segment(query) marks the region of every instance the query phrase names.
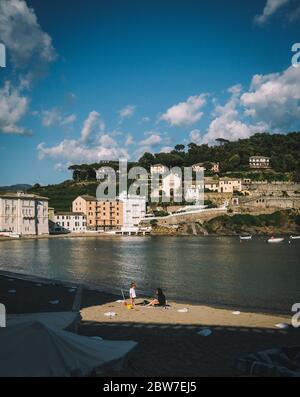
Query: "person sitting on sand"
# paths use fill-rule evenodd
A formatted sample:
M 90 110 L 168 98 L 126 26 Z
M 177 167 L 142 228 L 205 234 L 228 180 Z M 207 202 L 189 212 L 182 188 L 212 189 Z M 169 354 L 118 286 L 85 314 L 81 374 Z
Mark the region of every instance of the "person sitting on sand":
M 136 307 L 135 306 L 135 302 L 136 294 L 135 290 L 136 286 L 135 282 L 132 282 L 130 286 L 130 290 L 129 292 L 131 303 L 132 308 Z
M 166 299 L 161 288 L 157 288 L 156 293 L 156 298 L 151 301 L 148 305 L 149 306 L 166 306 Z

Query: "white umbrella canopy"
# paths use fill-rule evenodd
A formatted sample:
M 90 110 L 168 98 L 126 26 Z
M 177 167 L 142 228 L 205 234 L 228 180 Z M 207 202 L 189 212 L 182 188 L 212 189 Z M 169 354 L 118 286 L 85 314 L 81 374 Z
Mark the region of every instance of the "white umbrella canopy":
M 59 377 L 72 376 L 84 376 L 89 374 L 94 369 L 113 362 L 122 358 L 138 344 L 133 341 L 114 341 L 98 340 L 50 327 L 41 322 L 35 321 L 28 321 L 6 328 L 0 328 L 0 377 L 48 377 L 55 376 Z

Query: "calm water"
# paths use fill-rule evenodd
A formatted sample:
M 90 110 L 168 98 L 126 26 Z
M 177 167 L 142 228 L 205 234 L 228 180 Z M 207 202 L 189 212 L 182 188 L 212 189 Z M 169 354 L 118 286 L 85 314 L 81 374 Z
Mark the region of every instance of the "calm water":
M 95 285 L 109 291 L 117 291 L 122 287 L 127 289 L 131 280 L 135 280 L 139 291 L 150 293 L 158 286 L 164 289 L 168 298 L 177 300 L 237 307 L 243 307 L 272 310 L 289 311 L 293 303 L 300 302 L 300 242 L 286 243 L 276 245 L 266 244 L 263 239 L 258 238 L 250 242 L 242 243 L 235 237 L 137 237 L 123 238 L 102 239 L 96 238 L 72 238 L 0 242 L 0 269 L 8 270 L 52 278 L 86 283 Z

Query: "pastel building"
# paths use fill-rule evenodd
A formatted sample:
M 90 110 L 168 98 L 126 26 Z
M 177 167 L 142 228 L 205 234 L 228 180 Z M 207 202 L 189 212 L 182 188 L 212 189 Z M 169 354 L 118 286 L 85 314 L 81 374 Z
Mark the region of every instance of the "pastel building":
M 75 213 L 83 213 L 87 216 L 86 217 L 87 228 L 92 230 L 97 228 L 97 200 L 95 197 L 88 195 L 81 195 L 83 196 L 79 196 L 73 201 L 72 206 L 72 211 Z
M 82 213 L 66 212 L 56 212 L 54 218 L 54 226 L 53 226 L 51 231 L 53 232 L 60 233 L 71 233 L 69 232 L 76 233 L 82 233 L 86 232 L 86 215 Z
M 97 214 L 96 218 L 97 226 L 97 230 L 101 229 L 106 230 L 120 229 L 123 224 L 123 203 L 118 199 L 113 200 L 101 200 L 97 202 Z
M 125 232 L 130 231 L 136 231 L 141 221 L 146 215 L 146 198 L 141 196 L 133 195 L 128 195 L 124 192 L 120 194 L 119 199 L 122 203 L 123 207 L 123 222 L 121 230 Z
M 206 164 L 209 165 L 209 170 L 215 173 L 218 173 L 220 169 L 219 168 L 219 163 L 217 162 L 218 163 L 210 162 L 206 162 L 208 163 L 200 162 L 202 163 L 197 163 L 193 165 L 192 164 L 192 169 L 194 172 L 198 172 L 205 171 L 207 170 L 207 166 L 205 166 Z
M 249 167 L 253 169 L 266 169 L 270 168 L 270 158 L 265 156 L 251 156 L 249 159 Z
M 242 181 L 241 179 L 229 178 L 225 177 L 219 179 L 219 186 L 218 191 L 221 193 L 232 193 L 236 191 L 242 191 Z
M 0 231 L 16 233 L 22 235 L 41 235 L 49 233 L 48 218 L 48 198 L 32 194 L 26 194 L 22 192 L 18 192 L 16 193 L 6 193 L 0 195 Z

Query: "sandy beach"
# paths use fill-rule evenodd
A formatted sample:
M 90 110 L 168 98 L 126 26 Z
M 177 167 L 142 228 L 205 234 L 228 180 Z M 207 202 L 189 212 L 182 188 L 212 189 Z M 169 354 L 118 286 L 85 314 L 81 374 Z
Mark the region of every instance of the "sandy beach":
M 247 327 L 256 328 L 278 329 L 275 324 L 284 323 L 290 323 L 291 316 L 287 316 L 276 314 L 267 314 L 242 311 L 235 309 L 230 310 L 200 305 L 183 304 L 174 302 L 169 302 L 169 306 L 165 308 L 157 308 L 140 305 L 144 299 L 139 299 L 134 309 L 128 310 L 123 303 L 116 301 L 94 306 L 88 307 L 81 310 L 83 321 L 95 321 L 105 323 L 109 323 L 113 321 L 114 323 L 145 324 L 158 324 L 208 326 L 210 325 L 217 326 Z M 114 316 L 106 316 L 105 313 L 114 312 Z
M 149 308 L 138 305 L 132 310 L 128 310 L 123 303 L 117 301 L 120 297 L 89 288 L 83 288 L 80 309 L 82 320 L 79 326 L 79 333 L 88 336 L 97 336 L 111 340 L 135 340 L 139 345 L 127 356 L 126 363 L 120 372 L 106 374 L 109 376 L 240 376 L 237 366 L 237 361 L 242 355 L 276 347 L 300 345 L 300 330 L 290 327 L 283 329 L 276 328 L 275 323 L 290 323 L 290 316 L 286 315 L 244 312 L 233 314 L 238 308 L 225 309 L 171 302 L 169 309 L 157 308 Z M 0 299 L 6 306 L 8 314 L 72 310 L 76 293 L 74 289 L 78 286 L 55 281 L 11 274 L 0 275 Z M 209 328 L 212 333 L 206 337 L 198 333 L 204 328 Z M 106 312 L 115 312 L 116 316 L 105 316 Z M 187 312 L 178 312 L 178 310 L 187 308 Z M 50 303 L 54 300 L 59 300 L 56 305 Z M 138 299 L 137 304 L 143 300 Z

